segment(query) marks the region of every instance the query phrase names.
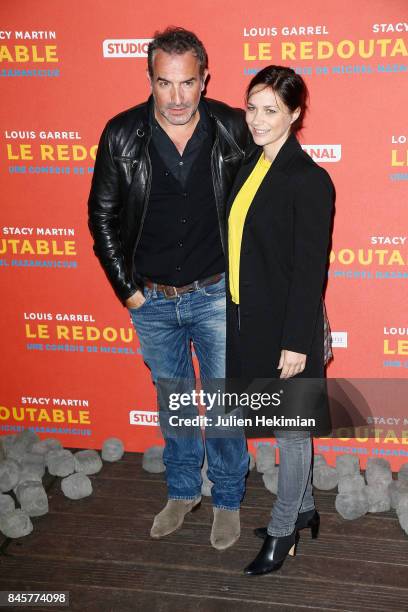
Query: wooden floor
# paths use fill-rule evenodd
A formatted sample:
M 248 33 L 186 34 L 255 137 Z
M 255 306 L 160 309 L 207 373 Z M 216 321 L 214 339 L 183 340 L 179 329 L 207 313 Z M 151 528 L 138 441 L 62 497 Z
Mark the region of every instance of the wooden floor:
M 50 503 L 50 514 L 33 519 L 34 531 L 29 536 L 15 540 L 0 539 L 0 590 L 70 590 L 71 609 L 83 612 L 125 611 L 170 612 L 244 612 L 321 610 L 352 611 L 408 611 L 408 538 L 400 528 L 394 512 L 366 516 L 355 521 L 344 521 L 334 510 L 335 492 L 316 491 L 316 501 L 322 520 L 319 539 L 313 541 L 303 530 L 295 558 L 287 560 L 280 572 L 260 577 L 245 577 L 241 570 L 256 554 L 261 542 L 252 535 L 252 528 L 266 523 L 274 497 L 264 488 L 260 474 L 252 472 L 248 479 L 246 496 L 241 511 L 242 534 L 239 542 L 228 551 L 218 552 L 212 548 L 209 541 L 212 518 L 211 499 L 205 497 L 199 510 L 187 516 L 182 530 L 163 540 L 153 541 L 148 537 L 153 516 L 164 504 L 166 490 L 163 475 L 148 474 L 141 469 L 141 455 L 128 453 L 120 462 L 105 465 L 99 474 L 92 477 L 94 492 L 91 497 L 78 501 L 67 500 L 60 491 L 60 478 L 50 479 L 47 484 Z

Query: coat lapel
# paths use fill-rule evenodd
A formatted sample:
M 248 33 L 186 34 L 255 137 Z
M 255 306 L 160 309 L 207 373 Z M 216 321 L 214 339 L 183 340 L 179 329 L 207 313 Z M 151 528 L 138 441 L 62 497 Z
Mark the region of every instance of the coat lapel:
M 292 160 L 295 155 L 303 150 L 295 136 L 292 133 L 281 148 L 255 195 L 254 199 L 248 211 L 245 223 L 251 218 L 256 210 L 256 206 L 257 202 L 265 200 L 273 200 L 274 195 L 283 183 L 289 179 L 289 167 Z M 260 159 L 258 154 L 257 159 Z
M 256 164 L 259 158 L 263 151 L 261 147 L 254 145 L 256 148 L 251 149 L 249 153 L 246 156 L 239 169 L 234 181 L 233 186 L 228 199 L 227 206 L 227 219 L 233 203 L 239 191 L 249 176 Z

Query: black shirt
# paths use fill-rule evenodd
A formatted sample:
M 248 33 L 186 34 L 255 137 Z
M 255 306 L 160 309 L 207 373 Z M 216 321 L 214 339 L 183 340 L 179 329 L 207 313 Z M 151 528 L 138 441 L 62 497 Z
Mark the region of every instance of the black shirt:
M 135 254 L 135 269 L 139 275 L 159 283 L 179 287 L 223 271 L 225 269 L 211 169 L 212 133 L 210 120 L 206 113 L 204 106 L 199 104 L 200 119 L 181 156 L 169 137 L 152 115 L 152 137 L 149 147 L 149 153 L 152 165 L 152 178 L 150 196 L 141 238 Z
M 200 118 L 198 123 L 182 154 L 182 156 L 173 142 L 155 118 L 153 106 L 151 107 L 150 120 L 152 127 L 152 141 L 164 163 L 167 168 L 178 182 L 184 187 L 187 181 L 187 178 L 204 142 L 209 136 L 210 128 L 207 114 L 202 104 L 199 106 Z

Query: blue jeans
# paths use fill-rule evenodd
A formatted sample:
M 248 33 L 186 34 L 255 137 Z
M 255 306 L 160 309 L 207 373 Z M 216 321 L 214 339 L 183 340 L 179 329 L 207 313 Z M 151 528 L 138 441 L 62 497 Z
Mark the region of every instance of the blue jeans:
M 129 311 L 139 339 L 144 360 L 150 369 L 153 381 L 159 390 L 161 378 L 184 382 L 185 389 L 195 387 L 195 377 L 192 360 L 192 343 L 198 359 L 202 384 L 211 379 L 223 379 L 225 375 L 225 350 L 226 328 L 225 301 L 225 280 L 224 275 L 219 282 L 168 300 L 161 291 L 145 288 L 144 293 L 146 300 L 141 307 Z M 165 464 L 169 499 L 193 499 L 201 495 L 202 478 L 201 469 L 206 449 L 208 464 L 208 478 L 213 482 L 212 493 L 213 505 L 218 508 L 238 510 L 244 493 L 249 460 L 244 432 L 229 432 L 228 428 L 221 434 L 205 436 L 205 451 L 203 437 L 199 425 L 188 428 L 188 435 L 169 435 L 168 428 L 161 423 L 169 417 L 168 408 L 164 404 L 159 391 L 159 413 L 165 445 L 163 460 Z M 197 406 L 191 404 L 180 408 L 178 416 L 193 417 L 198 415 Z
M 270 536 L 285 536 L 292 533 L 299 513 L 313 510 L 315 506 L 312 490 L 312 444 L 310 432 L 304 431 L 297 431 L 275 430 L 274 434 L 276 438 L 280 455 L 277 498 L 272 510 L 272 515 L 267 530 Z

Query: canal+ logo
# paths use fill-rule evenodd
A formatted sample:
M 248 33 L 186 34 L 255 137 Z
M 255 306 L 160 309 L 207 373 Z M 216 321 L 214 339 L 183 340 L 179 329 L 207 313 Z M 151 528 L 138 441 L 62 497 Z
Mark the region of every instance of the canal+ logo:
M 152 39 L 107 39 L 103 41 L 103 56 L 106 58 L 136 58 L 147 57 L 148 44 Z

